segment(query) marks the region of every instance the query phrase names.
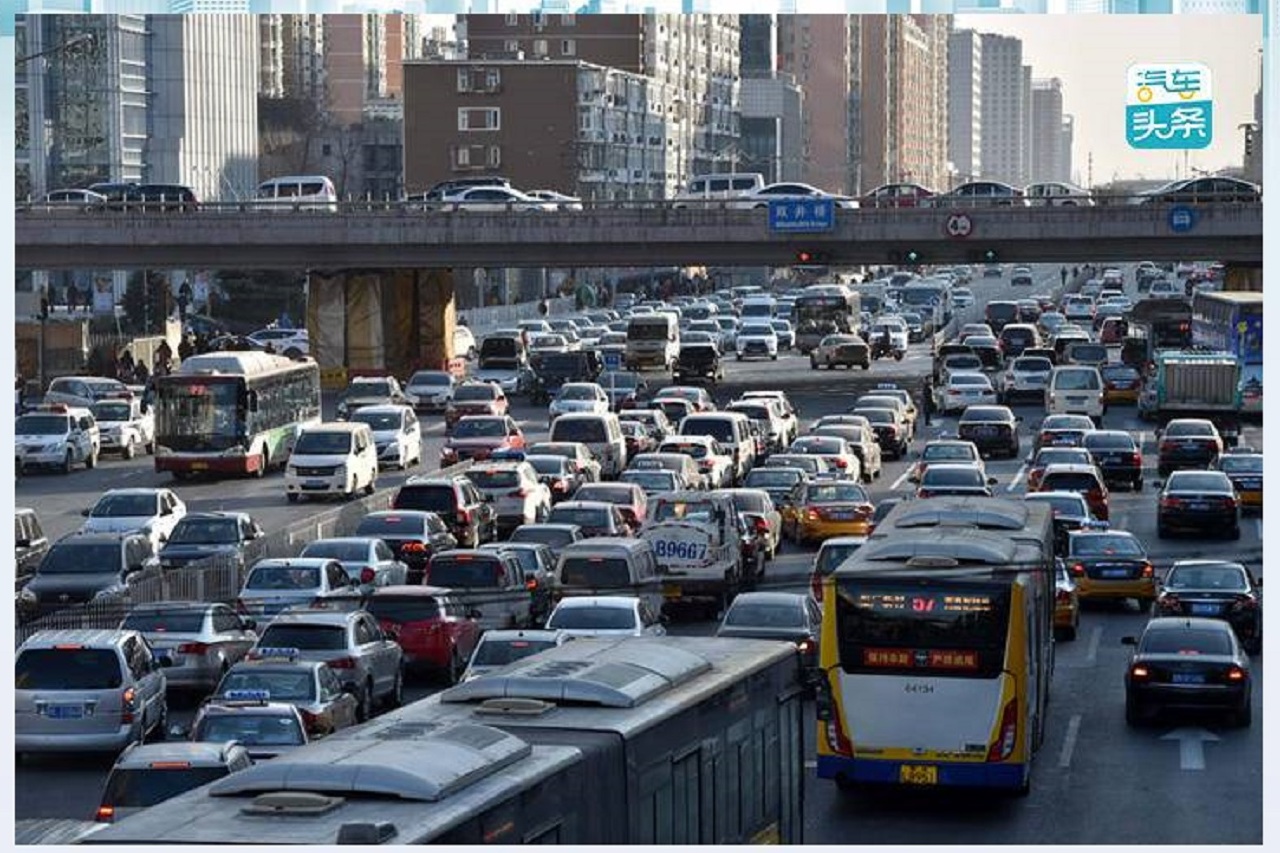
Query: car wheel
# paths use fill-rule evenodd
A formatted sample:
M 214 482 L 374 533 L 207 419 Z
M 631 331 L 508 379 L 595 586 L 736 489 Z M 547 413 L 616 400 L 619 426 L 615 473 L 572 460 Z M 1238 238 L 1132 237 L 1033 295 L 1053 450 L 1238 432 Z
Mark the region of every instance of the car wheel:
M 122 450 L 122 457 L 125 461 L 134 459 L 135 454 L 134 443 L 131 439 Z
M 1239 540 L 1241 536 L 1241 529 L 1238 523 L 1237 523 L 1231 527 L 1228 533 L 1228 539 L 1233 540 Z
M 297 503 L 299 499 L 299 494 L 297 493 L 291 492 L 286 494 L 287 501 L 290 503 Z
M 446 686 L 452 686 L 460 683 L 464 668 L 456 647 L 451 651 L 449 661 L 443 673 Z
M 405 666 L 402 660 L 397 669 L 392 689 L 387 698 L 386 705 L 387 709 L 393 709 L 399 707 L 403 704 L 404 694 Z
M 860 366 L 864 370 L 869 370 L 871 366 L 869 362 L 865 362 Z
M 1244 703 L 1232 713 L 1232 721 L 1234 725 L 1241 728 L 1245 728 L 1251 726 L 1252 716 L 1252 707 L 1250 697 L 1246 697 Z
M 64 456 L 63 464 L 60 470 L 62 474 L 70 474 L 73 467 L 73 454 L 69 449 Z
M 258 469 L 254 472 L 254 476 L 259 479 L 264 478 L 269 467 L 270 463 L 269 453 L 265 449 L 261 455 L 261 461 Z
M 93 469 L 97 466 L 98 460 L 98 451 L 94 448 L 84 462 L 87 469 Z
M 775 354 L 771 355 L 771 360 L 776 361 L 778 360 L 778 356 L 775 352 Z
M 1077 628 L 1074 624 L 1073 625 L 1060 629 L 1058 633 L 1060 638 L 1064 641 L 1075 641 L 1077 634 Z
M 1144 725 L 1146 721 L 1145 712 L 1141 705 L 1131 695 L 1126 695 L 1125 710 L 1125 716 L 1126 722 L 1129 726 L 1136 727 Z
M 818 370 L 818 365 L 815 359 L 810 358 L 810 366 L 812 370 Z
M 357 698 L 358 702 L 356 714 L 358 722 L 366 722 L 372 717 L 373 707 L 373 688 L 372 681 L 370 680 L 363 685 Z
M 373 495 L 376 490 L 376 475 L 370 477 L 370 480 L 364 490 L 365 496 Z
M 1142 491 L 1143 487 L 1143 478 L 1138 478 L 1132 481 L 1132 487 L 1133 491 L 1138 492 Z

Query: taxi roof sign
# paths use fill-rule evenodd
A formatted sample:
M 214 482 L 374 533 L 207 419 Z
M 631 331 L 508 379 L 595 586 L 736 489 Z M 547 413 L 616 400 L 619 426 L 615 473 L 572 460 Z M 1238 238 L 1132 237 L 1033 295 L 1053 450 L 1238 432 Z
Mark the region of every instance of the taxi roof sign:
M 254 656 L 260 659 L 271 658 L 285 658 L 291 660 L 297 660 L 300 655 L 300 649 L 291 647 L 260 647 L 253 650 Z
M 270 700 L 270 691 L 262 689 L 240 689 L 236 690 L 230 690 L 225 693 L 223 698 L 234 701 L 252 701 L 265 702 Z

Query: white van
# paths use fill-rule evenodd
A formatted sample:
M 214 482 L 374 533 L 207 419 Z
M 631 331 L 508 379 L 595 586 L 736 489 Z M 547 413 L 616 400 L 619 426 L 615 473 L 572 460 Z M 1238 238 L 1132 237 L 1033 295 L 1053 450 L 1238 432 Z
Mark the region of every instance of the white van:
M 763 295 L 752 295 L 743 299 L 740 315 L 741 320 L 745 321 L 749 319 L 772 320 L 777 312 L 777 300 L 771 296 Z
M 696 176 L 691 179 L 686 189 L 675 198 L 673 206 L 677 208 L 694 207 L 707 202 L 736 198 L 763 188 L 766 182 L 762 173 L 744 172 L 742 173 L 718 173 Z
M 626 442 L 621 430 L 618 416 L 614 413 L 568 413 L 559 416 L 551 425 L 549 442 L 580 442 L 588 448 L 601 467 L 601 478 L 616 479 L 626 465 Z
M 320 210 L 337 212 L 337 195 L 333 182 L 327 176 L 282 176 L 262 182 L 255 192 L 255 209 L 269 211 Z
M 333 495 L 353 497 L 359 490 L 371 495 L 375 490 L 378 472 L 378 454 L 372 430 L 367 423 L 343 422 L 322 424 L 305 428 L 298 433 L 285 470 L 286 495 L 289 502 L 297 502 L 300 496 Z
M 625 595 L 638 597 L 656 611 L 660 611 L 663 602 L 658 565 L 649 540 L 594 537 L 571 543 L 560 552 L 555 571 L 555 593 L 557 597 L 584 595 Z
M 665 312 L 634 316 L 628 321 L 624 360 L 627 368 L 633 370 L 654 366 L 669 372 L 674 366 L 679 354 L 679 320 L 674 314 Z
M 1045 408 L 1047 414 L 1081 414 L 1089 416 L 1099 423 L 1106 409 L 1104 402 L 1104 384 L 1097 367 L 1086 365 L 1067 365 L 1053 368 L 1045 393 Z

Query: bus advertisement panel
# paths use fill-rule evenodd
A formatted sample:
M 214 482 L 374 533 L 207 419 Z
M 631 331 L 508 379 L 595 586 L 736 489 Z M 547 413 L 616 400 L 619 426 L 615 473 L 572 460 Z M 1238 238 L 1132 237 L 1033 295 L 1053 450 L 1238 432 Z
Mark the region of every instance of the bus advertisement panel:
M 284 465 L 299 427 L 320 423 L 320 391 L 319 368 L 312 359 L 298 360 L 260 352 L 221 352 L 189 357 L 174 374 L 156 378 L 156 472 L 168 471 L 180 479 L 197 474 L 254 474 L 261 477 L 271 465 Z
M 1243 413 L 1261 414 L 1263 394 L 1263 301 L 1261 292 L 1198 292 L 1194 298 L 1191 311 L 1191 334 L 1193 345 L 1231 353 L 1239 358 L 1242 366 L 1240 393 Z

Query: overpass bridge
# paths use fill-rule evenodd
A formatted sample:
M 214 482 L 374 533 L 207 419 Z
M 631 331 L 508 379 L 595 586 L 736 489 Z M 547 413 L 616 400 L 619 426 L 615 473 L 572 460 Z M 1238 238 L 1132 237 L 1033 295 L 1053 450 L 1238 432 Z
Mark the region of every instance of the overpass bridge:
M 185 213 L 95 211 L 64 207 L 23 209 L 16 218 L 16 267 L 24 269 L 242 268 L 265 269 L 438 269 L 456 267 L 566 267 L 672 265 L 790 266 L 804 251 L 831 265 L 903 263 L 906 253 L 916 252 L 922 264 L 978 263 L 989 250 L 1003 263 L 1216 259 L 1229 264 L 1260 265 L 1262 257 L 1262 206 L 1256 202 L 1195 205 L 1189 229 L 1173 230 L 1169 204 L 1113 205 L 1090 207 L 994 207 L 837 210 L 833 229 L 822 233 L 778 233 L 770 230 L 767 210 L 679 207 L 664 203 L 594 204 L 581 211 L 421 211 L 398 205 L 344 204 L 339 211 L 260 211 L 241 205 L 216 205 Z
M 1256 202 L 1197 205 L 1189 218 L 1176 223 L 1167 204 L 1084 207 L 997 207 L 837 210 L 833 228 L 822 233 L 784 234 L 770 230 L 768 211 L 630 203 L 589 205 L 583 211 L 419 211 L 397 204 L 342 204 L 337 211 L 252 210 L 251 205 L 207 205 L 194 212 L 112 211 L 62 207 L 28 207 L 17 214 L 15 260 L 18 269 L 287 269 L 308 271 L 308 321 L 313 352 L 322 366 L 393 370 L 400 376 L 420 367 L 443 368 L 453 357 L 454 267 L 789 266 L 804 262 L 832 266 L 978 263 L 990 252 L 1000 263 L 1218 260 L 1228 265 L 1227 288 L 1261 290 L 1262 208 Z

